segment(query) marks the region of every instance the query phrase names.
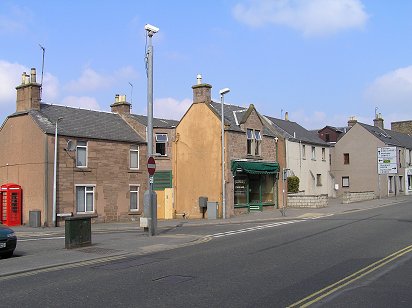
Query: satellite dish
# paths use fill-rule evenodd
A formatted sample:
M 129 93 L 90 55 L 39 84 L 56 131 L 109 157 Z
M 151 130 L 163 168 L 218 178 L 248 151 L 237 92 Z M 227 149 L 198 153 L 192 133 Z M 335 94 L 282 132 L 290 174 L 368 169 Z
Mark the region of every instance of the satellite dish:
M 68 151 L 75 151 L 75 146 L 72 140 L 69 139 L 67 142 L 67 145 L 65 150 Z

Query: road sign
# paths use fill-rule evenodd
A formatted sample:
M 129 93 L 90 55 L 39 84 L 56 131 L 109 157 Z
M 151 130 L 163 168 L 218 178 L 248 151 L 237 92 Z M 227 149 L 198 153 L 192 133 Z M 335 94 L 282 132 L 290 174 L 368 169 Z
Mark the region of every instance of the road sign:
M 378 174 L 396 174 L 398 173 L 397 166 L 397 158 L 396 147 L 378 147 L 377 150 L 378 172 Z
M 148 172 L 150 176 L 154 175 L 156 169 L 156 165 L 155 160 L 153 157 L 149 157 L 147 164 Z

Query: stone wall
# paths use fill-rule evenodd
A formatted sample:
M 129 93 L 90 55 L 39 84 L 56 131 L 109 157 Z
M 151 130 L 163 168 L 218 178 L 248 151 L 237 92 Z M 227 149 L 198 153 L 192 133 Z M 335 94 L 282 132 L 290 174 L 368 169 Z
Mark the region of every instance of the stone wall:
M 320 208 L 327 207 L 328 205 L 328 196 L 327 194 L 317 195 L 308 195 L 292 194 L 288 194 L 287 201 L 288 207 L 291 208 Z
M 342 202 L 343 204 L 347 204 L 355 202 L 358 202 L 368 200 L 376 199 L 375 192 L 371 191 L 367 191 L 365 192 L 345 192 L 342 198 Z

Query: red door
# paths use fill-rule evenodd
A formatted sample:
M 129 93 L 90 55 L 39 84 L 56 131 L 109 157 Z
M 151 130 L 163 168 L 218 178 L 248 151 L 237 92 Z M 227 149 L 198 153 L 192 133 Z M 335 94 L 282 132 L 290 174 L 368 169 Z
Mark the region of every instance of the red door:
M 16 226 L 22 224 L 22 190 L 21 186 L 11 183 L 1 185 L 0 190 L 0 220 L 5 224 L 9 226 Z

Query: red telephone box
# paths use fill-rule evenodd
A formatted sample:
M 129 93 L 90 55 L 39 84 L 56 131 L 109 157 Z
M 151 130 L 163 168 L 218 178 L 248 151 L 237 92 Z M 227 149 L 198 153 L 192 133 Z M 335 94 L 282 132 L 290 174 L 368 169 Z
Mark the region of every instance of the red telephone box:
M 5 224 L 9 226 L 16 226 L 22 224 L 22 189 L 19 185 L 11 183 L 7 183 L 0 187 L 0 221 Z

